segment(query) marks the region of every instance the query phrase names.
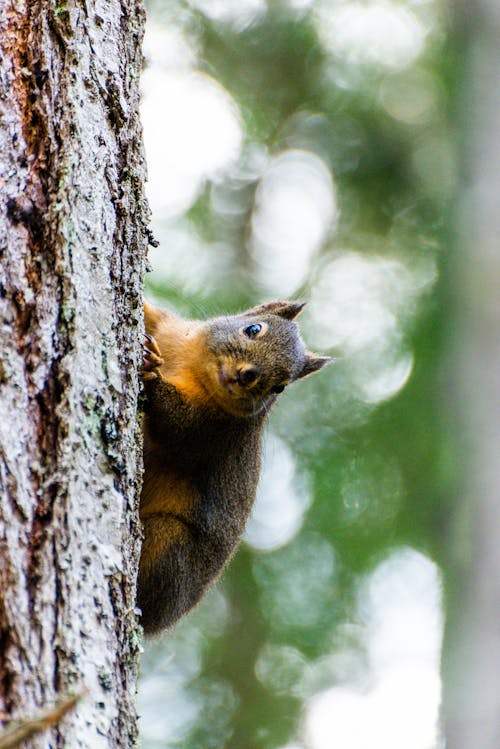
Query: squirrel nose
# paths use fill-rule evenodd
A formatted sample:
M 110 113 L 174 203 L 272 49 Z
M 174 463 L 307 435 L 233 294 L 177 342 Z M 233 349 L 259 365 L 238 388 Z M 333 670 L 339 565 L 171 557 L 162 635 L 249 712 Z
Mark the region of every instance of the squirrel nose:
M 237 373 L 237 379 L 239 384 L 243 386 L 248 386 L 255 382 L 258 378 L 260 374 L 260 370 L 254 366 L 250 365 L 248 366 L 244 366 L 239 369 Z

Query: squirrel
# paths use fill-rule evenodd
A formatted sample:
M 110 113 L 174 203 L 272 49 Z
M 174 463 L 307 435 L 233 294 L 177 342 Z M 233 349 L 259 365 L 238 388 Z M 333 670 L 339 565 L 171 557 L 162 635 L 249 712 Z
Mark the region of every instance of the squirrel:
M 144 537 L 140 561 L 137 602 L 142 613 L 141 622 L 147 636 L 172 625 L 197 604 L 211 583 L 215 581 L 234 552 L 243 533 L 255 496 L 260 471 L 262 430 L 266 417 L 278 394 L 294 381 L 319 370 L 332 359 L 308 352 L 293 321 L 305 304 L 293 301 L 274 301 L 262 304 L 237 315 L 202 320 L 186 320 L 145 302 L 146 337 L 142 372 L 145 394 L 144 419 L 144 475 L 140 506 Z

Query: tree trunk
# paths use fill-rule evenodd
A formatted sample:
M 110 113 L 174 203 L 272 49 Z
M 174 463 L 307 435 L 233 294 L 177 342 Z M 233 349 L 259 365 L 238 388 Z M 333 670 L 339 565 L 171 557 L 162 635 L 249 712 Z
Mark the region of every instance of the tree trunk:
M 497 0 L 478 0 L 473 3 L 462 0 L 459 4 L 458 29 L 463 42 L 461 49 L 466 61 L 465 119 L 467 184 L 463 186 L 460 210 L 460 242 L 456 262 L 455 292 L 458 333 L 453 330 L 454 350 L 453 370 L 459 393 L 455 406 L 460 415 L 463 453 L 466 458 L 465 495 L 452 545 L 452 556 L 457 574 L 448 631 L 445 665 L 445 711 L 447 747 L 451 749 L 498 749 L 500 745 L 500 546 L 498 537 L 500 528 L 500 468 L 499 455 L 500 433 L 500 261 L 499 256 L 500 214 L 498 205 L 500 190 L 500 153 L 497 145 L 500 128 L 500 57 L 498 43 L 500 28 L 500 7 Z
M 1 322 L 0 395 L 0 720 L 29 718 L 64 695 L 87 689 L 89 694 L 58 725 L 28 742 L 30 747 L 132 747 L 136 736 L 135 691 L 137 640 L 134 603 L 140 532 L 136 504 L 140 480 L 140 443 L 137 426 L 138 370 L 141 358 L 142 292 L 148 213 L 143 197 L 144 163 L 138 114 L 138 86 L 144 18 L 142 3 L 131 0 L 5 0 L 0 6 L 0 306 Z

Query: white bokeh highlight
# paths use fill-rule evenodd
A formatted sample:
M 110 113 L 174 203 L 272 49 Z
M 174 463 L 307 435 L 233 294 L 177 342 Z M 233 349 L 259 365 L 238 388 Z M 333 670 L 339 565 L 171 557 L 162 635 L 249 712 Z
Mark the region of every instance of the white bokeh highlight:
M 380 102 L 385 111 L 393 118 L 401 122 L 411 125 L 425 125 L 438 117 L 444 95 L 436 77 L 427 71 L 416 68 L 412 68 L 401 73 L 384 76 L 379 88 L 379 96 Z
M 251 245 L 256 264 L 256 277 L 266 292 L 290 295 L 302 284 L 307 276 L 313 259 L 327 235 L 334 227 L 337 211 L 334 185 L 329 169 L 319 157 L 311 152 L 298 149 L 290 149 L 273 158 L 264 173 L 257 190 L 253 215 Z
M 304 722 L 305 749 L 367 749 L 437 749 L 441 746 L 439 734 L 439 710 L 441 698 L 441 684 L 439 669 L 443 626 L 441 580 L 438 568 L 428 557 L 410 548 L 394 550 L 368 578 L 361 590 L 359 608 L 366 625 L 366 642 L 369 672 L 363 684 L 334 686 L 317 694 L 307 704 Z
M 411 279 L 409 273 L 400 261 L 373 255 L 345 251 L 322 268 L 313 289 L 312 299 L 307 312 L 313 316 L 312 334 L 314 346 L 325 348 L 336 347 L 344 353 L 352 354 L 397 334 L 398 324 L 398 313 L 405 305 L 411 285 Z
M 264 445 L 263 467 L 255 502 L 244 537 L 245 541 L 255 549 L 269 551 L 276 549 L 288 543 L 301 528 L 304 515 L 312 500 L 309 488 L 304 478 L 297 474 L 294 457 L 287 444 L 272 433 L 267 432 Z
M 216 22 L 231 25 L 237 30 L 242 30 L 262 17 L 267 11 L 267 5 L 266 0 L 230 0 L 189 0 L 189 4 L 196 8 L 207 17 Z
M 185 39 L 162 25 L 150 23 L 147 28 L 145 40 L 145 53 L 149 63 L 142 77 L 143 99 L 141 109 L 148 169 L 147 195 L 152 211 L 164 218 L 183 214 L 194 203 L 207 179 L 216 177 L 235 163 L 241 152 L 243 134 L 241 120 L 236 104 L 225 89 L 213 78 L 193 68 L 197 57 Z M 166 48 L 171 41 L 173 46 L 172 51 L 157 54 L 157 50 Z
M 326 0 L 319 4 L 316 15 L 316 24 L 319 35 L 325 47 L 345 64 L 361 64 L 377 66 L 383 69 L 399 70 L 408 66 L 418 58 L 424 49 L 427 30 L 414 13 L 400 3 L 377 0 L 370 2 L 342 2 L 332 3 Z
M 405 325 L 414 313 L 419 297 L 435 280 L 437 273 L 434 263 L 430 261 L 409 269 L 401 260 L 349 251 L 345 251 L 319 269 L 317 281 L 314 285 L 306 315 L 308 323 L 308 338 L 318 350 L 334 349 L 341 357 L 349 357 L 352 382 L 359 398 L 373 405 L 393 396 L 408 382 L 413 366 L 413 355 L 403 346 Z

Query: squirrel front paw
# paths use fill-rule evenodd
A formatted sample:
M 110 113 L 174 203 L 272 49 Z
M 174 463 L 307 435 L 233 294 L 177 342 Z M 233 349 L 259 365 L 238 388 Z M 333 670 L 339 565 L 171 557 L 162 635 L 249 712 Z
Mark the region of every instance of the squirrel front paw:
M 150 334 L 145 334 L 145 340 L 143 343 L 143 355 L 142 376 L 144 381 L 155 379 L 159 377 L 157 370 L 160 366 L 164 364 L 164 360 L 161 356 L 161 352 L 155 339 Z

